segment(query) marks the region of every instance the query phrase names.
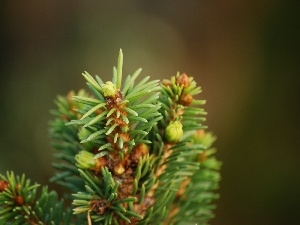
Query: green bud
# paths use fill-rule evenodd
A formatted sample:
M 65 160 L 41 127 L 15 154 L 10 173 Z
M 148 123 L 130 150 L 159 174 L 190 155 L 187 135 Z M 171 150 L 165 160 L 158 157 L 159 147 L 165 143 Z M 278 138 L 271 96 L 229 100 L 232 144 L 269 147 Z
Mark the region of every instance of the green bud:
M 83 169 L 90 169 L 95 167 L 96 165 L 96 160 L 94 158 L 94 154 L 93 154 L 90 152 L 83 150 L 82 150 L 75 156 L 76 164 L 77 167 Z
M 114 84 L 110 81 L 106 82 L 106 83 L 102 85 L 102 91 L 104 96 L 107 97 L 114 97 L 117 93 L 117 89 L 115 84 Z
M 129 127 L 126 125 L 121 127 L 121 132 L 123 133 L 127 133 L 129 131 Z
M 183 134 L 182 126 L 181 122 L 177 121 L 173 121 L 175 122 L 170 122 L 170 123 L 166 128 L 165 133 L 165 137 L 167 141 L 172 143 L 177 142 L 179 141 Z

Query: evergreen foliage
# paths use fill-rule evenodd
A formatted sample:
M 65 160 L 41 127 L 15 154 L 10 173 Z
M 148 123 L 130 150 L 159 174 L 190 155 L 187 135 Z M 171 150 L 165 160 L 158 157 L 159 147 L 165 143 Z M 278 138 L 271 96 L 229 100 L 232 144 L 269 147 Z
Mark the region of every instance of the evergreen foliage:
M 56 117 L 50 124 L 50 135 L 53 141 L 53 147 L 58 150 L 55 156 L 57 160 L 53 165 L 58 171 L 50 180 L 67 188 L 69 194 L 64 201 L 72 200 L 72 210 L 64 207 L 64 203 L 58 199 L 57 194 L 44 187 L 40 189 L 38 184 L 32 184 L 24 175 L 20 177 L 11 172 L 0 176 L 0 224 L 88 224 L 119 225 L 134 224 L 138 225 L 155 224 L 192 224 L 205 225 L 213 216 L 213 200 L 218 198 L 217 190 L 220 179 L 219 171 L 221 164 L 214 156 L 216 150 L 212 146 L 216 138 L 212 134 L 204 131 L 205 127 L 202 123 L 205 119 L 206 112 L 201 108 L 205 101 L 194 98 L 202 91 L 191 76 L 178 73 L 169 79 L 151 81 L 149 76 L 137 81 L 142 69 L 136 70 L 132 75 L 128 75 L 123 82 L 122 77 L 123 55 L 120 49 L 117 67 L 113 68 L 112 80 L 105 82 L 98 76 L 93 77 L 87 71 L 83 74 L 91 93 L 81 90 L 76 93 L 72 91 L 66 96 L 58 96 L 56 101 L 57 109 L 50 112 Z

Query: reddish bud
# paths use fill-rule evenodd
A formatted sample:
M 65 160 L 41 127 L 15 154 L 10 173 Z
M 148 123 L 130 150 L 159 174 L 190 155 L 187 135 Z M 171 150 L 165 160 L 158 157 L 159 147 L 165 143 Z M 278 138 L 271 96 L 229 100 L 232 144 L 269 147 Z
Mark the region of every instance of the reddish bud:
M 187 88 L 190 84 L 190 80 L 188 76 L 184 73 L 182 73 L 177 79 L 177 81 L 176 79 L 178 85 L 180 86 L 184 86 L 182 87 Z
M 184 106 L 188 106 L 192 103 L 193 99 L 193 96 L 190 94 L 185 94 L 181 95 L 180 99 L 180 103 Z
M 8 186 L 8 182 L 4 181 L 5 180 L 0 180 L 0 192 L 6 191 L 5 190 Z
M 18 205 L 23 205 L 24 203 L 24 198 L 21 196 L 15 196 L 15 200 L 14 198 L 15 202 L 15 204 Z

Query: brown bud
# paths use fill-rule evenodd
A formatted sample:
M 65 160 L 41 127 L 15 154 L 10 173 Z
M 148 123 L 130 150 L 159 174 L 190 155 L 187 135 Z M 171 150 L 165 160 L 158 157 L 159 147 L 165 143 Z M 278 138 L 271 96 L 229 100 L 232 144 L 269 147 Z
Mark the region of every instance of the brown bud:
M 108 161 L 106 157 L 99 157 L 101 158 L 97 158 L 95 162 L 95 164 L 96 164 L 94 168 L 91 169 L 97 172 L 100 172 L 102 167 L 106 166 L 108 165 Z
M 101 200 L 102 199 L 98 200 L 94 200 L 90 201 L 91 209 L 92 210 L 98 214 L 104 214 L 105 211 L 107 207 L 107 203 L 106 200 Z
M 6 191 L 5 190 L 8 186 L 8 182 L 4 181 L 5 180 L 0 180 L 0 192 Z
M 14 201 L 15 199 L 15 204 L 18 205 L 23 205 L 24 203 L 24 198 L 23 197 L 18 195 L 17 197 L 16 195 Z
M 180 103 L 184 106 L 188 106 L 192 103 L 193 99 L 193 96 L 190 94 L 182 94 L 180 98 Z
M 190 84 L 190 80 L 188 76 L 184 73 L 182 73 L 177 79 L 176 81 L 179 86 L 182 86 L 182 84 L 184 88 L 187 88 Z
M 136 163 L 138 163 L 140 157 L 144 156 L 145 155 L 149 152 L 149 148 L 146 144 L 142 143 L 134 147 L 131 153 L 131 160 Z

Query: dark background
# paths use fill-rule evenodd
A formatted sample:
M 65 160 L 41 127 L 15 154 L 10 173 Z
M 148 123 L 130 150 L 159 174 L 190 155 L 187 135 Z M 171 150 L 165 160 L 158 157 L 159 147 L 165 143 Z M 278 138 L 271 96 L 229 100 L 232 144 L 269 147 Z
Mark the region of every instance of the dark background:
M 48 111 L 54 107 L 53 100 L 57 94 L 65 94 L 71 89 L 76 90 L 87 87 L 81 74 L 85 69 L 93 75 L 98 74 L 105 80 L 111 79 L 112 67 L 116 65 L 119 48 L 124 50 L 124 74 L 132 73 L 138 67 L 143 67 L 143 76 L 151 75 L 152 79 L 158 79 L 170 77 L 178 71 L 192 75 L 204 90 L 200 97 L 208 100 L 205 108 L 208 112 L 206 125 L 219 137 L 216 145 L 218 149 L 217 157 L 224 162 L 222 170 L 221 195 L 216 212 L 217 217 L 210 223 L 216 225 L 266 225 L 299 224 L 300 195 L 299 154 L 300 139 L 299 134 L 299 83 L 300 79 L 299 62 L 299 7 L 291 1 L 253 1 L 249 0 L 241 1 L 228 0 L 210 1 L 205 0 L 173 1 L 70 1 L 47 0 L 45 1 L 2 1 L 0 8 L 0 42 L 1 60 L 0 105 L 1 109 L 0 154 L 0 171 L 13 170 L 19 174 L 24 172 L 35 181 L 46 184 L 54 172 L 51 166 L 53 150 L 50 146 L 48 136 L 48 121 L 52 118 Z

